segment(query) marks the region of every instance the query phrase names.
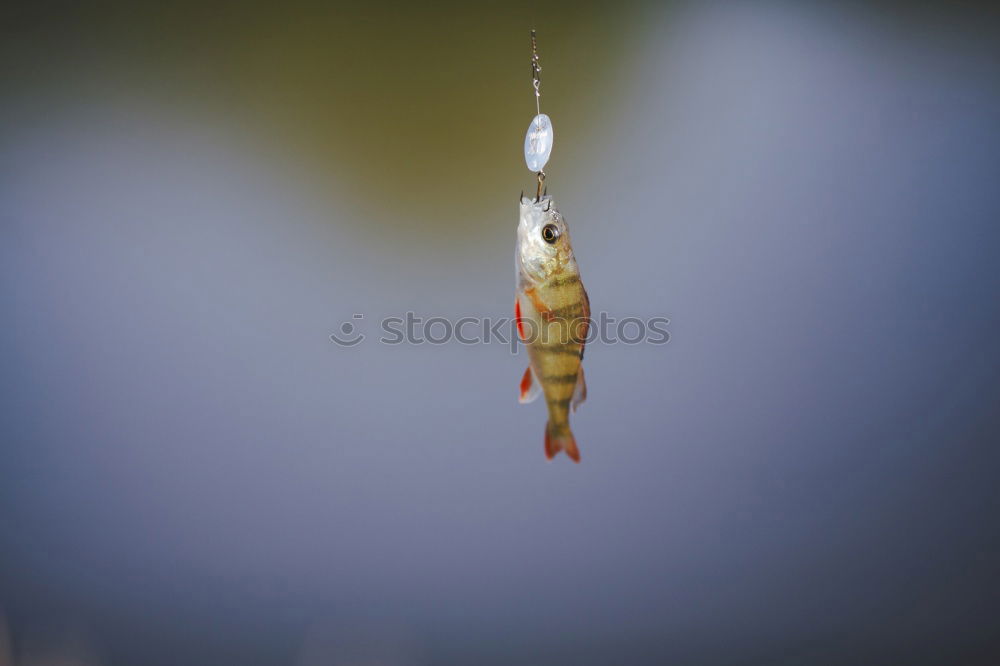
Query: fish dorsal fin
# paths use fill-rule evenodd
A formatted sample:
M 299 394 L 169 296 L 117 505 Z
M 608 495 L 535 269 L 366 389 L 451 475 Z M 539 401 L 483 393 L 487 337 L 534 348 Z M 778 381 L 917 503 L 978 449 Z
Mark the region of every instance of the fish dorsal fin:
M 535 400 L 541 392 L 541 386 L 529 365 L 522 378 L 520 385 L 519 403 L 526 404 Z
M 584 366 L 580 365 L 577 378 L 576 384 L 571 402 L 573 410 L 575 413 L 577 406 L 585 402 L 587 395 L 587 390 L 583 367 Z

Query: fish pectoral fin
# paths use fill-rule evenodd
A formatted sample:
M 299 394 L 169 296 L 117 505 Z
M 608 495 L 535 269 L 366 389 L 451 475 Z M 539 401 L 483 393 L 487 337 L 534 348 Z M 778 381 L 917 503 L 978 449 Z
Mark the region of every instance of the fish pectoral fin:
M 524 321 L 521 312 L 520 299 L 515 297 L 515 319 L 518 336 L 523 341 L 528 340 L 524 330 Z
M 577 379 L 573 395 L 571 401 L 571 405 L 574 412 L 578 406 L 586 401 L 587 394 L 587 390 L 583 367 L 582 365 L 579 367 Z
M 534 287 L 530 287 L 524 290 L 525 295 L 529 297 L 533 306 L 544 321 L 549 322 L 552 320 L 552 310 L 541 299 Z
M 537 399 L 541 392 L 541 386 L 535 377 L 533 371 L 529 365 L 524 374 L 520 384 L 520 389 L 519 402 L 522 404 L 527 404 Z

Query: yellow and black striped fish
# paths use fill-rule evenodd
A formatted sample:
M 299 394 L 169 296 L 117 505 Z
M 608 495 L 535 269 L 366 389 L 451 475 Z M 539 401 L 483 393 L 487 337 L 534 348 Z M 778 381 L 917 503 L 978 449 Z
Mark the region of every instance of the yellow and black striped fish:
M 580 278 L 579 268 L 574 257 L 566 222 L 547 195 L 534 200 L 521 196 L 515 258 L 517 281 L 515 314 L 519 336 L 528 349 L 529 365 L 520 384 L 520 402 L 528 403 L 544 392 L 549 414 L 545 436 L 545 454 L 550 460 L 562 449 L 573 461 L 580 462 L 580 453 L 569 425 L 569 411 L 586 400 L 586 385 L 581 364 L 590 320 L 589 300 Z

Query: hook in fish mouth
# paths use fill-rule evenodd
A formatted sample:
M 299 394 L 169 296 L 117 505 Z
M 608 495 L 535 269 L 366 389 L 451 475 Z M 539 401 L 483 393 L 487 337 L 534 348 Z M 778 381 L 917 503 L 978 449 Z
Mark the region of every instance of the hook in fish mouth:
M 527 206 L 538 206 L 545 212 L 549 212 L 553 206 L 553 198 L 545 192 L 543 192 L 540 198 L 536 199 L 529 196 L 525 197 L 523 190 L 522 190 L 519 197 L 519 204 Z

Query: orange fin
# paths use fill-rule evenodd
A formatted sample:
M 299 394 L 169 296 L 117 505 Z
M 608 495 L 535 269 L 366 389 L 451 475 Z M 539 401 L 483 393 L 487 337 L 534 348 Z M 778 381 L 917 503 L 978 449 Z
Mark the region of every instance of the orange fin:
M 587 390 L 583 367 L 579 367 L 576 385 L 574 391 L 571 402 L 572 409 L 574 413 L 579 405 L 585 402 L 587 395 Z
M 522 378 L 520 385 L 519 403 L 523 404 L 527 404 L 537 399 L 541 392 L 541 385 L 535 378 L 533 371 L 529 365 Z
M 519 298 L 515 298 L 515 318 L 518 335 L 522 341 L 526 341 L 527 337 L 524 330 L 523 318 L 522 316 L 520 302 Z
M 549 421 L 546 425 L 545 444 L 545 452 L 547 459 L 551 460 L 560 451 L 565 451 L 568 457 L 578 464 L 580 461 L 580 454 L 573 435 L 567 426 L 562 432 L 555 432 Z

